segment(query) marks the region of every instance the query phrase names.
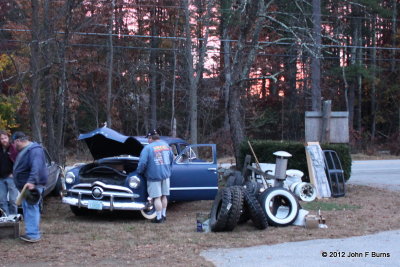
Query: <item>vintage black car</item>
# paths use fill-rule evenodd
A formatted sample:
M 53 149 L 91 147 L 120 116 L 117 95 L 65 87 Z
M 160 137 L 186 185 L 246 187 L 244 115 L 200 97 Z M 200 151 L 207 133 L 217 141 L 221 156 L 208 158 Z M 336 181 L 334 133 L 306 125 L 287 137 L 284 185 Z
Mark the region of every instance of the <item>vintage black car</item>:
M 78 139 L 85 141 L 95 161 L 71 169 L 66 173 L 64 182 L 65 190 L 62 202 L 69 205 L 74 215 L 84 215 L 89 210 L 121 210 L 140 211 L 145 218 L 150 219 L 155 217 L 155 211 L 151 201 L 148 197 L 146 179 L 136 172 L 137 165 L 139 160 L 140 152 L 147 143 L 147 138 L 142 137 L 126 136 L 106 127 L 102 127 L 88 133 L 80 135 Z M 170 201 L 210 200 L 215 198 L 218 189 L 216 145 L 212 144 L 190 145 L 182 139 L 162 136 L 161 139 L 169 144 L 175 155 L 170 182 Z
M 64 174 L 63 172 L 63 168 L 58 164 L 52 160 L 49 154 L 46 149 L 44 149 L 45 155 L 45 161 L 47 169 L 49 174 L 47 183 L 46 184 L 44 192 L 43 193 L 45 197 L 51 193 L 59 197 L 62 191 L 62 182 Z

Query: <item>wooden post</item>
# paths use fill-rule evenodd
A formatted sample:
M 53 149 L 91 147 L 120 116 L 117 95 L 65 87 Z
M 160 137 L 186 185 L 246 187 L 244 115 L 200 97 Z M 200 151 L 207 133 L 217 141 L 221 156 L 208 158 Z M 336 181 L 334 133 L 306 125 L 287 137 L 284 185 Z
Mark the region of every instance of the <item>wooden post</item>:
M 323 143 L 329 143 L 330 141 L 330 128 L 331 108 L 331 100 L 327 100 L 323 102 L 323 108 L 322 121 L 321 134 L 321 138 L 320 142 Z
M 257 168 L 261 171 L 262 170 L 259 163 L 258 159 L 254 151 L 250 142 L 249 140 L 248 142 L 249 146 L 253 155 L 255 158 Z M 265 180 L 266 179 L 261 179 L 263 184 L 264 188 L 268 188 L 268 186 Z

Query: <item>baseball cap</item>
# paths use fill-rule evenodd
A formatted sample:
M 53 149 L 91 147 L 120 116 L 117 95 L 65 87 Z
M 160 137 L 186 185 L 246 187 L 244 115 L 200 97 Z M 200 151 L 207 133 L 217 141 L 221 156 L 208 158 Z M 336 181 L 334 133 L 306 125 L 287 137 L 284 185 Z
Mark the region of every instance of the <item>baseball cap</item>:
M 25 135 L 26 134 L 20 131 L 18 131 L 14 133 L 11 138 L 12 142 L 13 142 L 18 139 L 27 139 L 28 137 L 29 136 Z
M 157 135 L 158 137 L 158 134 L 156 130 L 154 130 L 150 131 L 148 134 L 147 132 L 146 138 L 148 138 L 148 137 Z

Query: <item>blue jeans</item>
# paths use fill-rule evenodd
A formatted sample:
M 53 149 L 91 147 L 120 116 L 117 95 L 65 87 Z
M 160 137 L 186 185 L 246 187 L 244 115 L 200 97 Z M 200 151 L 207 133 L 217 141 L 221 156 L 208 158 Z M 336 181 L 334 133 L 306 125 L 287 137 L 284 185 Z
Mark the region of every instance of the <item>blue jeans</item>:
M 12 177 L 8 177 L 4 178 L 0 178 L 0 208 L 4 210 L 4 211 L 7 215 L 12 214 L 17 214 L 18 212 L 16 202 L 15 204 L 18 194 L 18 190 L 15 185 L 14 181 Z
M 39 227 L 40 223 L 40 202 L 42 201 L 42 197 L 36 204 L 32 205 L 28 204 L 25 199 L 22 202 L 23 214 L 25 226 L 25 234 L 29 237 L 34 239 L 38 239 L 42 236 L 41 235 Z M 42 195 L 44 188 L 41 188 L 38 187 L 38 188 Z

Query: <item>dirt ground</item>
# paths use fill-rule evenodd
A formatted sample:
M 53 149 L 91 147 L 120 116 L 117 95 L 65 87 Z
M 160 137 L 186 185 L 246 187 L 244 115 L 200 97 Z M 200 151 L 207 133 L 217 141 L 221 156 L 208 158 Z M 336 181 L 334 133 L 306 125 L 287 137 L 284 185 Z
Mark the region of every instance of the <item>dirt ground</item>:
M 50 197 L 45 200 L 45 209 L 42 219 L 43 238 L 39 243 L 29 244 L 17 239 L 1 239 L 0 244 L 1 266 L 83 266 L 91 265 L 102 266 L 153 266 L 157 264 L 175 266 L 213 266 L 198 254 L 203 250 L 215 247 L 222 248 L 243 247 L 256 245 L 325 238 L 339 238 L 364 235 L 389 230 L 400 229 L 400 192 L 394 192 L 363 186 L 348 186 L 345 197 L 328 199 L 318 202 L 323 206 L 328 203 L 338 207 L 354 207 L 349 209 L 341 209 L 329 211 L 322 210 L 322 215 L 326 217 L 326 222 L 329 228 L 312 230 L 297 226 L 280 227 L 270 227 L 265 230 L 257 230 L 250 221 L 245 224 L 237 226 L 233 232 L 213 233 L 196 233 L 196 212 L 209 213 L 213 201 L 202 201 L 171 204 L 167 212 L 168 220 L 163 224 L 153 224 L 143 219 L 138 214 L 126 213 L 107 213 L 81 217 L 74 216 L 67 206 L 61 203 L 59 197 Z M 316 210 L 310 212 L 316 215 Z

